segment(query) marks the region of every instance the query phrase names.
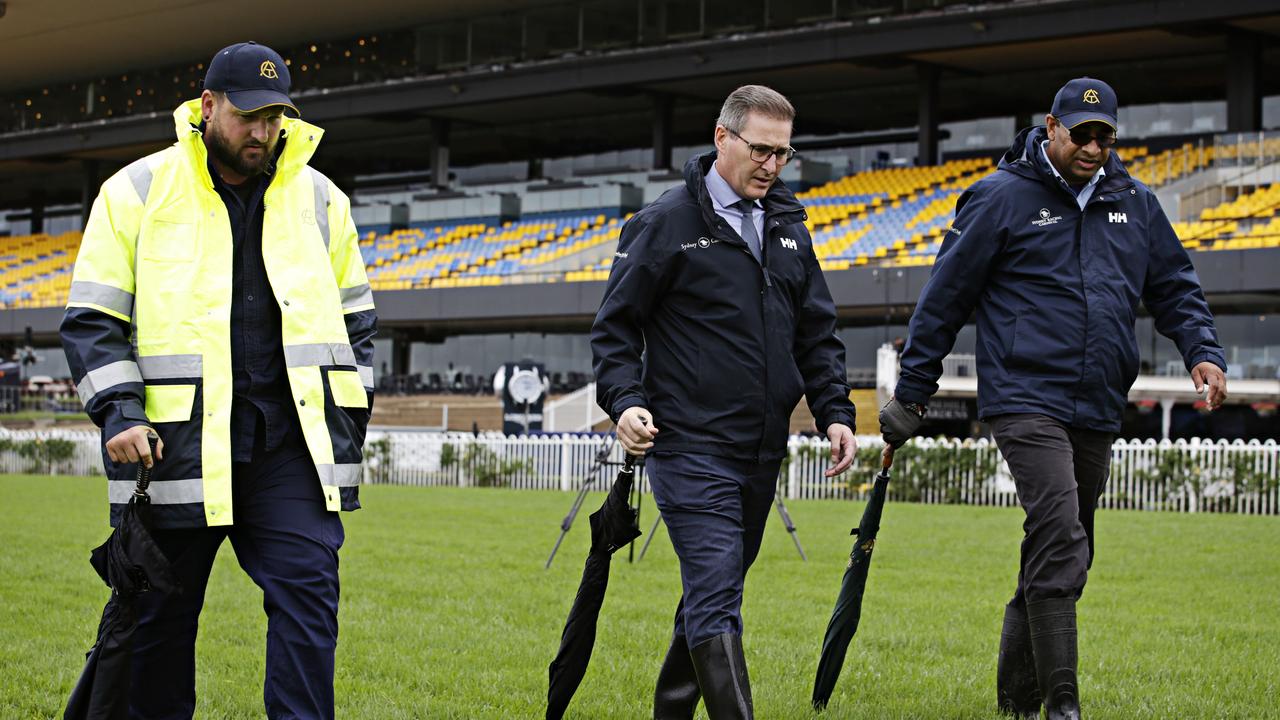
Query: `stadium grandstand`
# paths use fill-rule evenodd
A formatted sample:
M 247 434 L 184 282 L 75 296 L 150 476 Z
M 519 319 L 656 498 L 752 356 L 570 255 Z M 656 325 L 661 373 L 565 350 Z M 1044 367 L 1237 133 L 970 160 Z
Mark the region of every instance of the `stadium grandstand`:
M 905 334 L 905 325 L 965 187 L 994 170 L 1017 128 L 1042 121 L 1054 89 L 1068 76 L 1087 74 L 1108 79 L 1122 99 L 1119 154 L 1132 174 L 1153 188 L 1193 258 L 1217 316 L 1235 381 L 1250 381 L 1229 411 L 1208 418 L 1185 393 L 1135 396 L 1125 434 L 1243 437 L 1280 433 L 1274 414 L 1280 361 L 1280 11 L 1274 3 L 1240 0 L 1210 3 L 1115 0 L 1105 12 L 1085 0 L 1013 0 L 978 3 L 943 0 L 608 0 L 446 3 L 369 0 L 356 23 L 338 6 L 283 0 L 270 10 L 259 39 L 278 48 L 290 64 L 298 106 L 327 132 L 313 163 L 348 192 L 381 318 L 378 382 L 391 392 L 481 392 L 500 363 L 528 355 L 547 363 L 556 393 L 571 393 L 590 380 L 586 337 L 622 226 L 633 213 L 678 183 L 684 160 L 708 148 L 715 114 L 726 91 L 746 82 L 769 84 L 790 96 L 798 109 L 795 143 L 801 154 L 782 174 L 805 206 L 816 251 L 839 308 L 851 379 L 869 393 L 859 405 L 871 417 L 878 348 Z M 172 141 L 172 108 L 197 94 L 209 54 L 243 34 L 230 24 L 198 22 L 205 3 L 140 16 L 84 0 L 9 4 L 0 26 L 0 335 L 13 349 L 34 344 L 32 374 L 65 376 L 55 338 L 88 205 L 102 180 L 128 162 Z M 1144 377 L 1178 376 L 1177 354 L 1144 317 L 1140 322 Z M 972 394 L 958 394 L 950 411 L 937 414 L 939 432 L 974 433 Z M 1161 426 L 1149 403 L 1167 400 L 1177 412 Z M 103 53 L 140 33 L 163 40 Z M 972 327 L 956 346 L 958 359 L 973 351 Z

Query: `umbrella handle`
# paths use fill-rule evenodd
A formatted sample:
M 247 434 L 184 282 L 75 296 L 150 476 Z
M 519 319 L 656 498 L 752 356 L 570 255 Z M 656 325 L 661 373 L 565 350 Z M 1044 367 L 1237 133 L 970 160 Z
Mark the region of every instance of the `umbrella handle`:
M 637 457 L 624 450 L 624 461 L 623 472 L 630 473 L 634 472 L 634 467 Z M 647 426 L 647 419 L 641 416 L 640 422 L 643 426 Z
M 145 463 L 140 461 L 138 465 L 136 484 L 133 495 L 140 501 L 149 501 L 149 496 L 147 492 L 151 477 L 151 468 L 147 467 Z M 151 457 L 154 459 L 159 438 L 153 430 L 148 430 L 147 437 Z
M 888 471 L 892 465 L 894 453 L 894 449 L 892 445 L 886 442 L 882 451 L 882 471 Z

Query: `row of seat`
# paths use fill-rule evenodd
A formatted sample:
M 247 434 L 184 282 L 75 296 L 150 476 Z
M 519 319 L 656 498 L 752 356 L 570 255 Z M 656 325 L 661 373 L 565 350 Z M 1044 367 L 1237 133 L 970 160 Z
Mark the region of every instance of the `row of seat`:
M 1201 250 L 1236 250 L 1280 247 L 1280 183 L 1257 187 L 1234 198 L 1203 210 L 1198 221 L 1173 223 L 1174 230 L 1187 248 Z
M 1131 175 L 1153 189 L 1186 177 L 1209 167 L 1214 163 L 1216 153 L 1215 146 L 1199 144 L 1186 143 L 1179 147 L 1168 149 L 1153 155 L 1148 154 L 1144 146 L 1142 154 L 1127 158 L 1122 152 L 1121 159 L 1126 163 L 1126 168 Z
M 413 245 L 412 237 L 425 238 L 429 230 L 401 231 L 401 238 L 394 243 L 367 237 L 364 243 L 375 248 L 381 244 L 390 249 L 368 262 L 371 286 L 375 289 L 402 289 L 436 287 L 458 287 L 500 284 L 504 278 L 522 274 L 544 273 L 552 263 L 606 243 L 616 244 L 621 225 L 626 219 L 615 213 L 596 213 L 500 222 L 494 220 L 455 226 L 434 235 L 431 241 Z M 553 275 L 538 279 L 559 279 Z
M 64 305 L 71 284 L 71 273 L 80 245 L 81 233 L 76 231 L 53 236 L 41 234 L 0 238 L 0 308 L 20 308 L 53 307 Z
M 1232 200 L 1203 210 L 1200 217 L 1202 221 L 1272 218 L 1280 212 L 1280 183 L 1259 187 L 1250 192 L 1244 192 Z
M 814 199 L 841 198 L 848 202 L 821 206 L 826 212 L 815 213 L 809 209 L 815 252 L 823 269 L 838 270 L 854 266 L 920 256 L 940 243 L 950 223 L 956 199 L 964 188 L 993 170 L 993 160 L 981 157 L 953 161 L 937 166 L 875 170 L 840 179 L 799 195 L 807 205 Z M 878 182 L 890 189 L 868 202 L 854 202 L 870 185 Z
M 512 282 L 569 282 L 607 279 L 612 260 L 610 254 L 629 215 L 595 210 L 501 222 L 494 219 L 477 219 L 411 227 L 381 234 L 368 233 L 359 240 L 372 286 L 378 290 L 497 285 Z M 798 194 L 807 211 L 815 251 L 824 270 L 836 270 L 873 263 L 901 266 L 931 265 L 949 228 L 955 202 L 964 188 L 994 169 L 992 158 L 953 160 L 938 166 L 877 169 L 846 176 Z M 81 235 L 74 232 L 56 236 L 36 235 L 0 238 L 0 308 L 60 306 L 65 303 Z M 1174 224 L 1178 235 L 1189 249 L 1206 250 L 1280 247 L 1280 184 L 1261 187 L 1202 212 L 1199 221 Z M 1118 149 L 1130 171 L 1156 187 L 1201 169 L 1214 160 L 1214 148 L 1188 144 L 1153 154 L 1144 146 Z

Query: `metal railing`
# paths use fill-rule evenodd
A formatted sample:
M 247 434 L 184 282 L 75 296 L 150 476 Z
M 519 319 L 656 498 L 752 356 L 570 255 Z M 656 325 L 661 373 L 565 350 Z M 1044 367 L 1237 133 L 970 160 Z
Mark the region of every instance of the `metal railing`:
M 545 427 L 550 432 L 588 432 L 599 423 L 609 419 L 596 403 L 596 384 L 592 382 L 574 391 L 547 404 L 545 414 L 547 420 Z
M 404 431 L 370 431 L 366 446 L 365 483 L 419 486 L 488 487 L 570 491 L 580 489 L 585 481 L 598 491 L 608 487 L 617 466 L 597 466 L 597 455 L 607 446 L 606 460 L 621 464 L 623 449 L 602 435 L 505 436 L 501 435 Z M 1280 515 L 1280 446 L 1274 441 L 1117 441 L 1112 447 L 1111 475 L 1100 501 L 1102 508 Z M 889 497 L 899 501 L 990 506 L 1016 506 L 1016 488 L 996 445 L 988 440 L 916 439 L 897 451 Z M 780 474 L 779 490 L 789 499 L 864 500 L 877 468 L 882 441 L 876 436 L 861 436 L 859 454 L 851 470 L 834 479 L 823 475 L 830 462 L 826 439 L 792 436 Z M 86 431 L 0 431 L 0 472 L 85 475 L 102 474 L 99 433 Z M 68 440 L 76 446 L 68 457 L 55 461 L 40 453 L 39 441 Z

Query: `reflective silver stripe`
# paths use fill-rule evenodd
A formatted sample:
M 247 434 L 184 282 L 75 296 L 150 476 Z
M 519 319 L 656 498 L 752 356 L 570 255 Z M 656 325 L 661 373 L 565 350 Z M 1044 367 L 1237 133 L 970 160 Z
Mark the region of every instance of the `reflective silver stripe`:
M 373 368 L 370 366 L 357 365 L 357 370 L 363 385 L 367 389 L 372 390 L 374 387 L 374 383 Z
M 340 289 L 342 303 L 343 309 L 373 304 L 373 295 L 369 284 L 365 284 L 356 287 Z
M 323 174 L 311 167 L 314 190 L 314 212 L 316 223 L 323 239 L 324 244 L 327 250 L 330 243 L 330 237 L 328 213 L 330 191 L 328 180 Z
M 135 295 L 126 291 L 109 285 L 86 281 L 76 281 L 71 284 L 68 300 L 69 303 L 84 303 L 96 305 L 113 311 L 125 316 L 132 316 Z
M 203 481 L 200 477 L 195 479 L 167 480 L 153 482 L 147 490 L 153 505 L 165 505 L 195 503 L 203 503 Z M 127 503 L 132 495 L 136 485 L 136 481 L 108 481 L 109 502 L 113 504 Z
M 313 344 L 286 345 L 284 351 L 287 367 L 298 367 L 340 365 L 356 366 L 354 353 L 350 345 L 342 343 L 317 343 Z
M 316 466 L 322 485 L 329 486 L 347 487 L 359 485 L 362 477 L 362 464 L 357 463 L 353 464 L 323 464 Z
M 202 356 L 194 354 L 179 354 L 175 355 L 149 356 L 140 356 L 138 360 L 142 378 L 149 380 L 187 378 L 198 378 L 203 376 L 202 369 Z
M 129 360 L 121 360 L 89 371 L 77 386 L 78 393 L 83 404 L 87 406 L 92 399 L 97 393 L 120 384 L 134 382 L 140 384 L 143 380 L 136 362 Z
M 145 206 L 153 177 L 153 173 L 146 159 L 144 158 L 132 163 L 126 167 L 126 171 L 141 201 Z

